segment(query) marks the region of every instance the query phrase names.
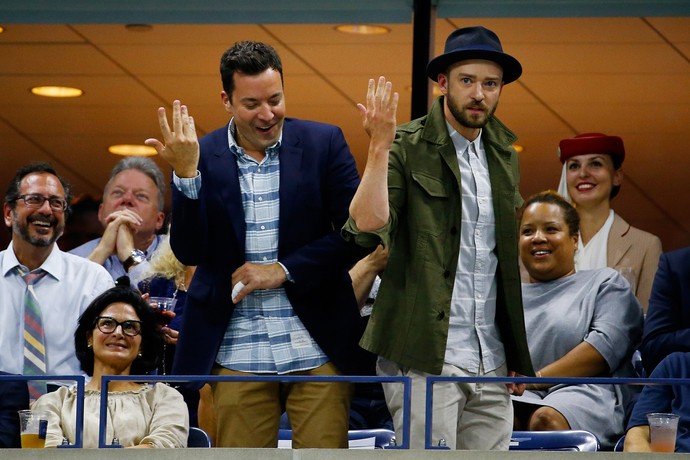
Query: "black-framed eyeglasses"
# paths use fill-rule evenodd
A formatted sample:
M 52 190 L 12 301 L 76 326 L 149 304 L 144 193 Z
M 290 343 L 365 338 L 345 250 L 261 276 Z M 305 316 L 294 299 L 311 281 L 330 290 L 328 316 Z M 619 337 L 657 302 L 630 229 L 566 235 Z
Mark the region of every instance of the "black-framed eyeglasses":
M 118 326 L 121 326 L 123 334 L 132 337 L 139 335 L 141 333 L 142 325 L 141 321 L 135 320 L 128 320 L 120 322 L 111 317 L 103 316 L 96 317 L 96 326 L 103 334 L 110 334 L 114 332 Z
M 51 209 L 58 212 L 64 212 L 67 208 L 67 202 L 63 199 L 55 196 L 47 197 L 40 194 L 25 194 L 17 197 L 16 200 L 23 200 L 26 206 L 30 208 L 38 208 L 42 207 L 45 201 L 47 200 Z

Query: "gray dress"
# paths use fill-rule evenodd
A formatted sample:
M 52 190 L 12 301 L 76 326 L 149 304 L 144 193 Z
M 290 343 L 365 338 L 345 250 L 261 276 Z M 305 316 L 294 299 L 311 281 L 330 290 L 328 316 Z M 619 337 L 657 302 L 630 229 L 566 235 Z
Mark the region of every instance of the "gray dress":
M 629 377 L 634 376 L 630 358 L 641 337 L 643 322 L 642 308 L 630 289 L 628 282 L 612 268 L 579 271 L 570 276 L 545 283 L 526 283 L 522 285 L 526 327 L 530 352 L 535 369 L 540 369 L 564 356 L 583 341 L 589 343 L 602 355 L 611 371 L 609 375 L 616 377 Z M 624 431 L 625 408 L 630 398 L 631 389 L 627 386 L 613 385 L 557 385 L 546 391 L 527 391 L 520 397 L 512 397 L 516 401 L 554 408 L 566 418 L 572 429 L 580 429 L 590 431 L 598 437 L 603 447 L 611 447 Z

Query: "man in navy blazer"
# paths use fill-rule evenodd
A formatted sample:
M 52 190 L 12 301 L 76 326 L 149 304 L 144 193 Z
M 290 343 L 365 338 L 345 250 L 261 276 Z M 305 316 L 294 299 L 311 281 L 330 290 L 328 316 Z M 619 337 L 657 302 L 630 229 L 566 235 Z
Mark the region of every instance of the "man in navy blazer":
M 644 327 L 642 343 L 640 347 L 644 368 L 649 376 L 657 365 L 668 355 L 674 352 L 690 352 L 690 246 L 662 254 L 659 261 L 659 265 L 654 280 Z
M 174 167 L 171 245 L 180 262 L 198 267 L 189 289 L 173 370 L 174 374 L 257 375 L 333 375 L 371 372 L 371 356 L 357 345 L 365 323 L 359 314 L 347 269 L 366 253 L 339 237 L 339 230 L 348 218 L 348 206 L 360 181 L 354 161 L 340 128 L 319 123 L 285 118 L 282 65 L 274 48 L 259 42 L 237 42 L 221 58 L 222 102 L 232 118 L 229 124 L 203 137 L 197 144 L 193 120 L 186 107 L 174 101 L 171 130 L 164 109 L 158 109 L 163 141 L 147 140 Z M 227 447 L 276 447 L 280 414 L 285 407 L 293 429 L 293 447 L 347 447 L 347 425 L 351 385 L 346 383 L 301 383 L 246 382 L 212 384 L 217 422 L 216 445 Z

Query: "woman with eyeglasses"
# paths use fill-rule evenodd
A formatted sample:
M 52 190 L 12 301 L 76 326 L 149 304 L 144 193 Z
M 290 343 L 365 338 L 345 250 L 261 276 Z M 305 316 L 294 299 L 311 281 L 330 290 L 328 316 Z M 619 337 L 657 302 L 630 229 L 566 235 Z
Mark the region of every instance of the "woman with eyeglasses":
M 142 375 L 156 368 L 159 362 L 162 342 L 161 332 L 153 310 L 141 296 L 130 288 L 128 280 L 123 286 L 119 284 L 95 298 L 80 317 L 75 336 L 75 350 L 83 371 L 93 378 L 87 383 L 84 405 L 84 421 L 83 446 L 87 448 L 98 447 L 101 392 L 101 376 L 106 375 Z M 152 448 L 186 447 L 188 432 L 188 412 L 182 396 L 174 389 L 162 383 L 151 385 L 133 381 L 118 380 L 108 383 L 108 405 L 106 442 L 111 443 L 115 438 L 123 447 Z M 63 387 L 54 392 L 44 395 L 37 400 L 33 408 L 48 411 L 49 421 L 45 446 L 50 447 L 61 445 L 66 438 L 72 445 L 75 441 L 76 405 L 77 396 L 76 387 Z

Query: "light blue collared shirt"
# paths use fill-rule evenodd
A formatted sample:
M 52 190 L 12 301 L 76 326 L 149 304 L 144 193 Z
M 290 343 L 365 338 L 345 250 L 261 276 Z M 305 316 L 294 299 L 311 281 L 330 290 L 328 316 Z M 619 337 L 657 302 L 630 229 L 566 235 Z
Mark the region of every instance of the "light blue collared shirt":
M 496 272 L 498 261 L 496 253 L 495 220 L 488 164 L 480 135 L 471 143 L 447 124 L 450 135 L 456 150 L 461 177 L 462 209 L 459 256 L 452 297 L 449 329 L 445 361 L 473 373 L 493 371 L 505 363 L 505 354 L 499 331 L 495 320 L 497 287 Z

